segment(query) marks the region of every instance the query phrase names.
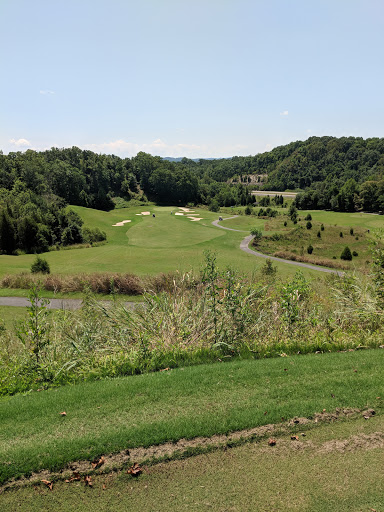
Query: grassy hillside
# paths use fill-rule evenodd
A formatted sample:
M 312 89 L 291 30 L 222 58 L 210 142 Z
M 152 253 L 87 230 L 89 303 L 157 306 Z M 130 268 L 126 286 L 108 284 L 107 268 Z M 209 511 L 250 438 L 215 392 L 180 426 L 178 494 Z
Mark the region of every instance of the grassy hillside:
M 0 444 L 0 481 L 46 468 L 57 470 L 78 459 L 89 459 L 128 448 L 152 445 L 180 439 L 224 433 L 282 421 L 297 416 L 311 417 L 321 410 L 333 411 L 337 407 L 379 407 L 384 393 L 384 350 L 304 356 L 257 361 L 237 361 L 226 364 L 206 365 L 66 387 L 0 399 L 0 426 L 2 433 Z

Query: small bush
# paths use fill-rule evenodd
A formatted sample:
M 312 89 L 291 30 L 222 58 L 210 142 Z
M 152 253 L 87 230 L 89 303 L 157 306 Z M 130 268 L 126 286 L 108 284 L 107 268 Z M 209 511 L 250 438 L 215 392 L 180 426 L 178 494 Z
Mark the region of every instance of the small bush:
M 312 254 L 313 250 L 313 246 L 310 244 L 307 248 L 307 252 L 308 254 Z
M 359 240 L 359 237 L 357 236 L 356 235 L 355 240 Z
M 284 222 L 284 227 L 288 226 L 287 225 L 287 221 Z
M 321 231 L 318 231 L 317 233 L 317 237 L 320 238 L 321 238 Z
M 343 237 L 343 232 L 340 232 L 339 235 L 342 239 Z
M 346 246 L 342 252 L 341 256 L 339 257 L 343 260 L 350 261 L 352 260 L 352 254 L 348 246 Z
M 359 254 L 355 251 L 352 252 L 354 253 L 352 253 L 354 257 L 357 257 L 358 255 Z
M 251 215 L 253 210 L 252 209 L 252 208 L 249 204 L 245 209 L 244 213 L 246 214 L 244 215 Z
M 354 235 L 354 231 L 353 228 L 350 228 L 350 235 Z
M 208 209 L 213 212 L 218 212 L 220 209 L 220 207 L 217 201 L 216 200 L 212 200 L 212 201 L 209 205 Z
M 273 265 L 271 259 L 268 258 L 265 263 L 262 267 L 261 269 L 261 273 L 265 275 L 273 276 L 275 275 L 277 271 L 277 267 Z
M 50 272 L 50 267 L 47 261 L 47 260 L 44 259 L 38 256 L 37 256 L 31 266 L 31 273 L 36 273 L 49 274 Z
M 305 218 L 306 221 L 311 221 L 312 219 L 312 218 L 311 214 L 307 214 L 307 216 Z
M 324 224 L 321 224 L 321 229 L 320 227 L 321 231 L 324 231 Z
M 254 244 L 258 243 L 262 238 L 262 231 L 260 229 L 256 228 L 255 228 L 251 231 L 251 235 L 253 235 L 254 239 Z
M 306 225 L 306 227 L 309 231 L 312 227 L 312 224 L 309 220 Z

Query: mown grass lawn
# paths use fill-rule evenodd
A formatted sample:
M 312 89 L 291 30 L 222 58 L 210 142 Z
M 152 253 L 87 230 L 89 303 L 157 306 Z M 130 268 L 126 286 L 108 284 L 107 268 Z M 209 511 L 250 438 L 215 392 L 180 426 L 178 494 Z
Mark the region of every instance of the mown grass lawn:
M 203 220 L 193 222 L 185 216 L 175 216 L 176 212 L 181 211 L 176 207 L 162 207 L 154 206 L 115 210 L 107 212 L 72 206 L 75 211 L 82 217 L 86 226 L 98 227 L 107 233 L 108 243 L 96 247 L 82 248 L 44 253 L 43 257 L 49 262 L 51 273 L 66 274 L 101 272 L 111 272 L 132 273 L 141 275 L 175 271 L 185 272 L 193 269 L 198 272 L 204 262 L 204 250 L 212 250 L 218 252 L 218 263 L 220 267 L 231 266 L 247 273 L 256 272 L 265 262 L 239 250 L 239 244 L 246 234 L 223 230 L 211 225 L 212 221 L 218 219 L 219 214 L 203 209 L 195 209 L 195 213 Z M 30 272 L 30 267 L 36 256 L 26 255 L 14 256 L 0 255 L 0 277 L 10 273 Z M 292 275 L 295 270 L 282 263 L 279 269 L 286 275 Z M 131 223 L 114 227 L 113 224 L 123 220 L 131 220 Z M 151 216 L 137 216 L 140 211 L 150 211 Z
M 223 433 L 280 421 L 297 415 L 309 417 L 324 409 L 330 411 L 338 407 L 379 407 L 384 393 L 384 350 L 368 350 L 363 352 L 339 353 L 253 361 L 236 361 L 224 364 L 204 365 L 131 377 L 95 382 L 4 398 L 0 399 L 0 482 L 41 469 L 60 469 L 73 460 L 86 459 L 136 446 L 148 446 L 168 441 Z M 65 410 L 66 416 L 59 415 Z
M 124 472 L 120 472 L 92 477 L 93 488 L 85 487 L 84 482 L 55 482 L 51 491 L 43 485 L 18 489 L 0 494 L 0 507 L 7 511 L 36 512 L 56 512 L 120 511 L 135 510 L 164 511 L 207 510 L 240 512 L 301 511 L 321 512 L 380 511 L 384 509 L 384 492 L 382 459 L 382 449 L 376 441 L 384 428 L 384 415 L 369 420 L 357 419 L 317 427 L 306 431 L 306 437 L 294 442 L 287 435 L 278 439 L 275 447 L 269 447 L 266 442 L 248 444 L 238 447 L 160 464 L 147 468 L 139 478 L 134 479 Z

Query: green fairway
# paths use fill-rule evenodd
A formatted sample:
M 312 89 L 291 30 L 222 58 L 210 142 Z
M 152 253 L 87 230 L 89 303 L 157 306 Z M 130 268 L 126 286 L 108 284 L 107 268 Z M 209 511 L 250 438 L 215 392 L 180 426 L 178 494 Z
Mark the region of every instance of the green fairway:
M 185 211 L 183 216 L 174 214 L 182 212 L 179 208 L 154 206 L 119 209 L 108 212 L 73 206 L 72 208 L 82 217 L 86 226 L 98 227 L 107 233 L 108 243 L 95 247 L 82 248 L 44 253 L 44 257 L 49 262 L 52 273 L 65 274 L 100 272 L 126 272 L 142 275 L 174 271 L 199 270 L 206 248 L 218 253 L 218 263 L 220 267 L 231 266 L 248 273 L 255 272 L 264 264 L 263 260 L 239 250 L 240 241 L 254 228 L 258 228 L 269 234 L 282 231 L 283 217 L 279 216 L 274 219 L 261 219 L 256 216 L 239 216 L 233 219 L 223 221 L 221 225 L 241 231 L 229 231 L 212 226 L 212 221 L 218 219 L 219 215 L 202 208 L 194 208 L 193 214 L 202 220 L 192 222 Z M 360 213 L 340 213 L 320 211 L 311 211 L 314 221 L 332 226 L 336 225 L 345 228 L 353 227 L 366 230 L 373 230 L 384 227 L 384 218 L 380 216 Z M 28 272 L 35 255 L 25 255 L 15 256 L 1 255 L 0 260 L 0 277 L 8 273 Z M 279 271 L 285 276 L 295 273 L 295 267 L 282 263 L 277 263 Z M 125 220 L 132 221 L 121 226 L 112 225 Z M 365 252 L 358 248 L 361 253 L 361 261 L 365 260 Z M 137 215 L 143 211 L 151 212 L 148 216 Z M 299 214 L 302 219 L 308 212 L 300 211 Z M 304 270 L 304 273 L 313 275 L 314 271 Z M 233 214 L 222 214 L 225 219 Z
M 43 253 L 49 263 L 52 273 L 66 274 L 100 272 L 128 272 L 140 275 L 174 271 L 199 270 L 207 248 L 218 252 L 218 264 L 222 267 L 229 265 L 251 274 L 265 262 L 239 250 L 239 244 L 244 237 L 244 233 L 223 230 L 211 225 L 212 221 L 218 219 L 219 214 L 203 209 L 194 209 L 194 213 L 203 220 L 193 221 L 187 218 L 188 212 L 182 216 L 174 214 L 182 211 L 176 207 L 139 207 L 108 212 L 73 206 L 74 210 L 82 216 L 85 225 L 99 228 L 107 233 L 108 243 L 101 246 Z M 0 260 L 0 277 L 8 273 L 29 272 L 31 263 L 35 259 L 35 255 L 25 255 L 15 256 L 1 255 Z M 282 264 L 281 268 L 289 275 L 293 270 Z M 112 226 L 124 220 L 132 220 L 122 226 Z M 136 215 L 142 211 L 150 211 L 150 216 Z
M 338 353 L 254 361 L 238 361 L 225 364 L 205 365 L 163 372 L 77 385 L 0 399 L 0 481 L 41 469 L 58 469 L 75 460 L 86 459 L 136 446 L 147 446 L 180 439 L 207 436 L 273 423 L 296 416 L 309 417 L 324 409 L 331 411 L 338 407 L 380 407 L 381 399 L 376 398 L 384 396 L 384 350 L 368 350 L 363 352 Z M 59 415 L 65 410 L 66 416 Z
M 13 329 L 17 323 L 26 320 L 27 313 L 25 308 L 21 307 L 4 306 L 0 306 L 0 320 L 4 321 L 5 327 L 8 329 Z

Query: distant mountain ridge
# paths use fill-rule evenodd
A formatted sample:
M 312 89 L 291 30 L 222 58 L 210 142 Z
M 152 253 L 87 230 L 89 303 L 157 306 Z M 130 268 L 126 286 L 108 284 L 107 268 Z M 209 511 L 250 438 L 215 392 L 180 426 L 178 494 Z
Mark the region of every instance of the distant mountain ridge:
M 172 162 L 181 162 L 184 158 L 188 158 L 186 157 L 162 157 L 163 160 L 166 160 Z M 201 160 L 219 160 L 223 159 L 219 157 L 217 158 L 202 158 L 188 159 L 198 163 Z

